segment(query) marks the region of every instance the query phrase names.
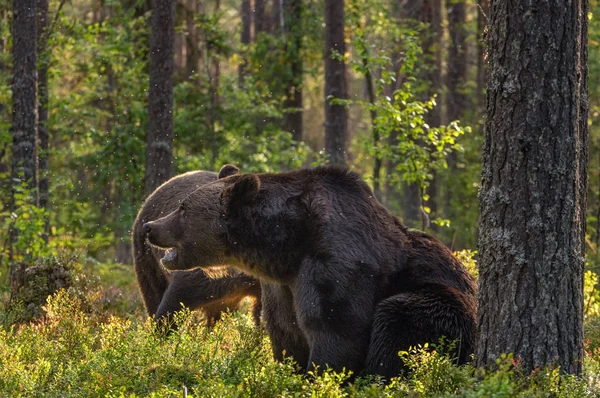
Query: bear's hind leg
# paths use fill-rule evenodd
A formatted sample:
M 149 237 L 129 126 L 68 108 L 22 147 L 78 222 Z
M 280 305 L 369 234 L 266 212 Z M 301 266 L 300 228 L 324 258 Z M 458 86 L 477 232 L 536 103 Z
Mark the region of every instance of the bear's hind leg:
M 456 342 L 454 353 L 459 363 L 468 362 L 473 351 L 473 341 L 475 326 L 475 299 L 445 286 L 435 286 L 417 291 L 398 294 L 382 301 L 377 305 L 366 364 L 364 373 L 384 376 L 387 380 L 400 374 L 405 368 L 398 353 L 426 343 L 437 344 L 443 336 L 449 342 Z

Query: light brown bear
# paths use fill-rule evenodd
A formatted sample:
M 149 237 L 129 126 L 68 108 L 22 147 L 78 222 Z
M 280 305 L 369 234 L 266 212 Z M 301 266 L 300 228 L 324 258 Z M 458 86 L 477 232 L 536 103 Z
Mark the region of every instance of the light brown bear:
M 186 308 L 202 310 L 210 327 L 220 318 L 223 311 L 236 309 L 244 298 L 248 296 L 254 297 L 255 303 L 253 310 L 254 321 L 257 325 L 260 320 L 260 282 L 234 268 L 223 266 L 205 270 L 199 268 L 191 271 L 182 271 L 166 272 L 159 262 L 165 251 L 149 246 L 142 228 L 144 223 L 161 217 L 177 209 L 187 196 L 204 185 L 238 172 L 235 166 L 227 165 L 222 168 L 219 174 L 213 172 L 201 171 L 189 172 L 175 177 L 164 183 L 149 196 L 140 210 L 133 226 L 132 239 L 134 266 L 139 287 L 147 313 L 159 320 L 182 309 L 182 303 Z

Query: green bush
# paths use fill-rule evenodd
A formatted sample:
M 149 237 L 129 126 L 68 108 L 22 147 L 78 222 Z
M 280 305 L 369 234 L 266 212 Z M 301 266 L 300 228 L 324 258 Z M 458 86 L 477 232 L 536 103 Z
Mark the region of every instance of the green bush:
M 296 373 L 297 367 L 291 359 L 278 364 L 273 360 L 269 340 L 264 331 L 254 327 L 250 316 L 245 314 L 229 314 L 211 330 L 185 310 L 176 315 L 177 330 L 166 337 L 157 332 L 152 321 L 143 317 L 121 316 L 107 316 L 105 312 L 89 311 L 89 300 L 63 289 L 50 297 L 44 307 L 45 317 L 28 324 L 0 330 L 0 396 L 57 396 L 162 397 L 181 396 L 184 386 L 191 397 L 271 397 L 275 396 L 316 397 L 585 397 L 599 395 L 600 355 L 597 350 L 588 351 L 585 358 L 584 377 L 580 379 L 561 374 L 556 368 L 541 369 L 530 375 L 522 375 L 510 356 L 501 358 L 495 371 L 476 370 L 469 365 L 457 366 L 444 353 L 443 345 L 430 346 L 401 353 L 409 372 L 385 384 L 377 377 L 354 377 L 348 373 L 322 372 L 306 376 Z

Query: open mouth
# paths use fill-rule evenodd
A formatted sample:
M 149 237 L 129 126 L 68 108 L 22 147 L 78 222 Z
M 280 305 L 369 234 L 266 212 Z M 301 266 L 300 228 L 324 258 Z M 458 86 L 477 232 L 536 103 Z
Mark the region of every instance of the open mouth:
M 172 267 L 175 263 L 177 258 L 177 250 L 174 248 L 170 248 L 172 249 L 168 249 L 163 257 L 160 261 L 163 266 L 168 269 Z

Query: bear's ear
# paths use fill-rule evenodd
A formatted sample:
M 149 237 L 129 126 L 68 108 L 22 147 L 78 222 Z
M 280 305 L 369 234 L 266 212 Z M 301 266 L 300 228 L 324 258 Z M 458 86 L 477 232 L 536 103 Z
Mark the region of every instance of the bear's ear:
M 223 193 L 223 197 L 227 198 L 230 204 L 242 204 L 251 201 L 257 194 L 260 189 L 261 184 L 258 176 L 254 174 L 245 174 L 240 176 L 235 183 L 226 189 Z
M 220 170 L 218 174 L 218 179 L 221 179 L 232 175 L 236 175 L 239 174 L 239 169 L 237 166 L 230 164 L 225 164 Z

